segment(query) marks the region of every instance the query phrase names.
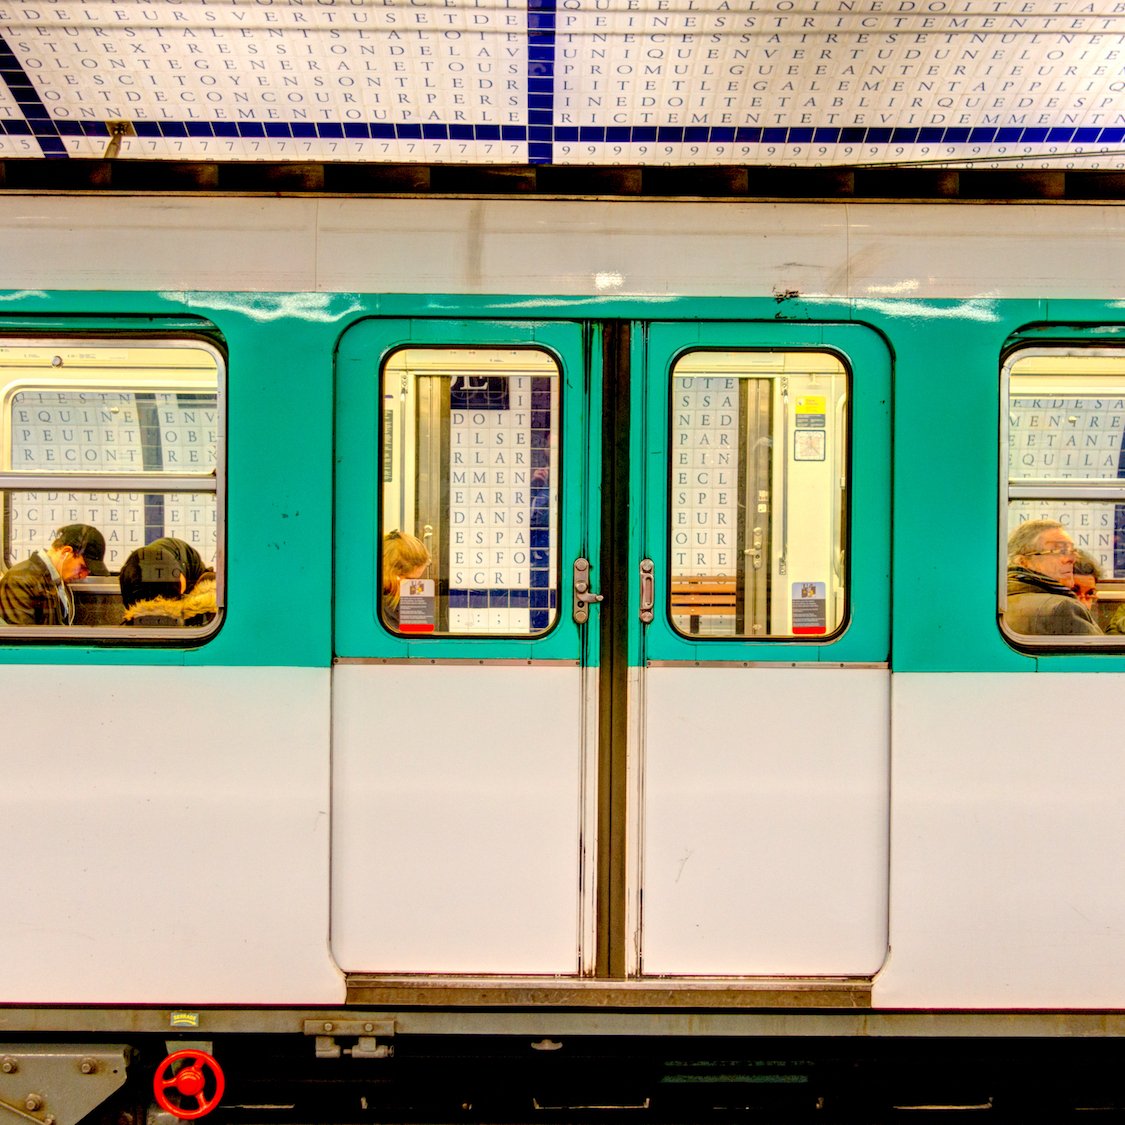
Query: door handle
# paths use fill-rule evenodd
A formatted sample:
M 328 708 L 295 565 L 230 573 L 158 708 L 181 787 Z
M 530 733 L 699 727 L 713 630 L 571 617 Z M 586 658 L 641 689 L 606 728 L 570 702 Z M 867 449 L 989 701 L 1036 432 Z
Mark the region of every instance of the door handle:
M 589 590 L 590 562 L 586 559 L 581 557 L 576 559 L 573 568 L 573 620 L 579 624 L 585 624 L 589 617 L 589 605 L 603 601 L 603 596 Z
M 651 623 L 654 618 L 655 590 L 654 573 L 654 564 L 651 559 L 641 559 L 640 568 L 640 589 L 639 616 L 642 623 L 646 624 Z
M 754 527 L 752 535 L 752 547 L 744 549 L 744 554 L 750 557 L 752 563 L 753 569 L 757 570 L 761 569 L 763 562 L 763 532 L 761 527 Z

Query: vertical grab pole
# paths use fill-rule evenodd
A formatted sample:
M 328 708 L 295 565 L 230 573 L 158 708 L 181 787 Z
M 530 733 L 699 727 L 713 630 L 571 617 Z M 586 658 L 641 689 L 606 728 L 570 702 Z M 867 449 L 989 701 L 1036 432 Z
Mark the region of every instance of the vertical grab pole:
M 788 524 L 788 514 L 789 498 L 788 489 L 790 433 L 789 428 L 789 395 L 788 378 L 782 377 L 780 381 L 782 416 L 781 420 L 782 442 L 781 537 L 781 548 L 778 565 L 779 574 L 783 575 L 787 574 Z

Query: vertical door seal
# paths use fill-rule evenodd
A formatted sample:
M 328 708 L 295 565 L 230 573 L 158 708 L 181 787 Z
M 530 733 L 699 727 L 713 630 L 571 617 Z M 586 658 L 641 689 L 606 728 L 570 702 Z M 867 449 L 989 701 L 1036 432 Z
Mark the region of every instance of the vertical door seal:
M 627 822 L 628 671 L 629 591 L 634 576 L 629 564 L 630 420 L 630 324 L 624 321 L 608 321 L 603 328 L 603 362 L 602 485 L 600 583 L 605 598 L 600 607 L 600 640 L 598 782 L 597 931 L 595 977 L 623 979 L 626 972 L 627 910 L 626 826 Z

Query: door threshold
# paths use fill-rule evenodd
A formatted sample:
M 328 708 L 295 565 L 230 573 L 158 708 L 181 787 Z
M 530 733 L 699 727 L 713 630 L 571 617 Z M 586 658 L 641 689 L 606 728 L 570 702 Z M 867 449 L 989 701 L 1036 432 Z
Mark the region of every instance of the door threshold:
M 471 1007 L 522 1007 L 535 1006 L 640 1009 L 663 1008 L 870 1008 L 872 982 L 871 978 L 653 978 L 637 980 L 617 980 L 546 977 L 395 977 L 366 974 L 347 975 L 347 1004 L 376 1006 L 407 1005 Z

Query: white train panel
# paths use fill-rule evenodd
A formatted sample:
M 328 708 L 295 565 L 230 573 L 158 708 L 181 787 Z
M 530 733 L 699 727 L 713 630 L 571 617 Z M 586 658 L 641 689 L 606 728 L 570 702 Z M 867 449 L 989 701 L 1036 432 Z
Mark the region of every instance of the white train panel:
M 18 290 L 44 287 L 43 257 L 52 260 L 51 287 L 286 292 L 484 293 L 571 296 L 731 296 L 785 293 L 880 301 L 889 298 L 1115 297 L 1125 293 L 1115 257 L 1102 249 L 1125 236 L 1125 211 L 1111 206 L 844 204 L 754 204 L 721 202 L 386 199 L 70 198 L 63 201 L 8 194 L 0 211 L 0 236 L 5 247 L 0 286 Z M 259 308 L 262 318 L 324 315 L 315 299 Z M 544 311 L 537 300 L 526 311 Z M 970 315 L 988 316 L 985 306 Z
M 1125 820 L 1119 807 L 1125 786 L 1125 763 L 1114 724 L 1106 724 L 1107 691 L 1114 682 L 1101 674 L 896 674 L 893 689 L 893 790 L 891 886 L 891 957 L 875 983 L 874 1004 L 883 1008 L 1111 1008 L 1125 1006 L 1125 902 L 1121 894 L 1120 856 L 1125 852 Z
M 317 247 L 316 203 L 296 200 L 233 200 L 104 198 L 70 199 L 61 205 L 37 196 L 6 197 L 0 216 L 6 249 L 2 279 L 4 287 L 38 289 L 44 287 L 43 256 L 52 257 L 50 287 L 84 289 L 186 289 L 221 292 L 233 289 L 279 291 L 307 290 L 315 279 Z
M 28 665 L 6 667 L 0 681 L 0 706 L 8 730 L 31 733 L 6 740 L 0 810 L 12 908 L 0 913 L 0 948 L 4 948 L 3 998 L 6 1003 L 189 1004 L 339 1003 L 345 988 L 328 948 L 329 786 L 329 673 L 325 670 L 285 668 L 95 667 Z
M 849 204 L 847 280 L 837 277 L 823 293 L 828 297 L 844 292 L 858 299 L 907 298 L 896 315 L 985 318 L 991 315 L 987 304 L 953 311 L 926 309 L 909 302 L 909 298 L 1026 298 L 1103 298 L 1123 294 L 1121 269 L 1105 246 L 1125 236 L 1125 213 L 1114 207 L 1062 207 L 1046 205 L 974 206 L 932 206 Z

